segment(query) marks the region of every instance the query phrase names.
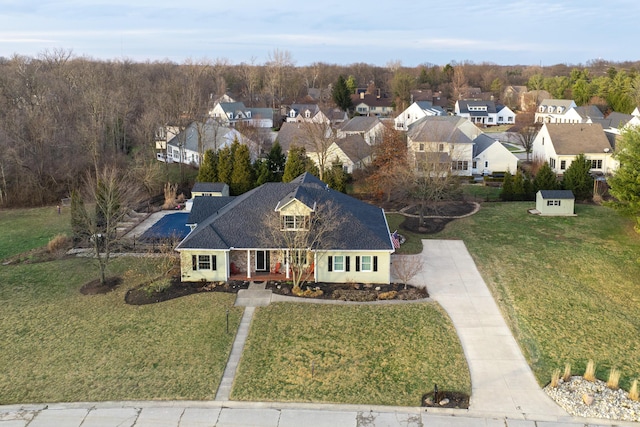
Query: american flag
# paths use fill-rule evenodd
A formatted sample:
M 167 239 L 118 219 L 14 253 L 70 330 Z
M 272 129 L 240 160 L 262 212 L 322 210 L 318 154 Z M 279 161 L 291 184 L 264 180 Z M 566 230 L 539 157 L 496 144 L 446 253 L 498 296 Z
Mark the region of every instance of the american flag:
M 393 232 L 391 236 L 392 243 L 395 249 L 401 248 L 400 247 L 400 243 L 399 236 L 396 229 L 396 231 Z

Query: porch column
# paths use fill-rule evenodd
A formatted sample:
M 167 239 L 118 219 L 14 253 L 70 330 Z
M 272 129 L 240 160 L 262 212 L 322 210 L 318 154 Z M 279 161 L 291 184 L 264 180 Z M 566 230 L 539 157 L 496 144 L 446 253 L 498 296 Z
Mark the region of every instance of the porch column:
M 228 281 L 230 277 L 230 251 L 225 251 L 225 256 L 226 274 L 226 280 Z
M 251 278 L 251 263 L 250 265 L 251 257 L 251 251 L 249 250 L 247 250 L 247 278 Z
M 285 270 L 286 274 L 285 275 L 286 279 L 290 279 L 289 258 L 289 249 L 285 250 Z

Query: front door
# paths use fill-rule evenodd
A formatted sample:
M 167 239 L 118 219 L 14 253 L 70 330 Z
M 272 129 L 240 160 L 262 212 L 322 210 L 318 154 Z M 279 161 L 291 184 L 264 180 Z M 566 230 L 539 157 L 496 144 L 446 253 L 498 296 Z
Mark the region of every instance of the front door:
M 262 272 L 269 271 L 269 251 L 260 250 L 256 250 L 256 271 Z

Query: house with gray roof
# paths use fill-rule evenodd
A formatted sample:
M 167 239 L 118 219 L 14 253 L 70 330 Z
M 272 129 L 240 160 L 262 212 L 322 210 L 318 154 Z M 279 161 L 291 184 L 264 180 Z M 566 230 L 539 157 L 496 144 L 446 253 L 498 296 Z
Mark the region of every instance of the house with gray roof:
M 496 105 L 494 101 L 476 100 L 460 100 L 455 102 L 455 115 L 467 118 L 473 123 L 477 125 L 490 126 L 515 123 L 515 113 L 510 109 L 503 105 Z
M 360 134 L 369 145 L 374 145 L 381 140 L 384 129 L 384 125 L 377 116 L 356 116 L 342 125 L 337 131 L 337 138 L 343 138 L 349 136 L 349 135 Z
M 234 126 L 238 123 L 245 123 L 257 128 L 272 128 L 274 121 L 273 119 L 274 115 L 273 110 L 269 108 L 249 108 L 245 106 L 243 102 L 218 102 L 209 112 L 209 116 L 226 126 Z
M 181 277 L 183 281 L 225 281 L 235 277 L 244 280 L 259 280 L 260 276 L 280 274 L 283 280 L 290 278 L 294 265 L 304 265 L 310 281 L 323 282 L 390 283 L 390 257 L 394 250 L 384 212 L 379 208 L 329 188 L 315 176 L 305 173 L 289 183 L 266 183 L 239 196 L 211 204 L 221 198 L 208 197 L 196 198 L 189 220 L 192 230 L 175 249 L 180 253 Z M 307 239 L 324 221 L 331 226 L 321 240 Z M 299 235 L 289 233 L 302 233 L 305 243 L 297 247 L 288 246 L 286 237 Z
M 517 169 L 518 158 L 499 141 L 486 134 L 481 134 L 473 140 L 473 152 L 472 173 L 475 175 L 489 175 L 495 172 L 508 172 L 515 173 Z
M 407 131 L 411 124 L 425 116 L 431 116 L 446 115 L 445 110 L 439 106 L 434 106 L 432 101 L 428 101 L 415 101 L 394 119 L 394 123 L 395 129 L 400 130 Z
M 473 140 L 483 132 L 467 118 L 452 116 L 426 116 L 411 125 L 407 133 L 407 143 L 409 159 L 417 171 L 437 170 L 441 173 L 447 173 L 451 172 L 458 175 L 467 176 L 472 176 Z
M 548 162 L 552 170 L 558 175 L 562 175 L 579 154 L 584 154 L 587 160 L 591 161 L 591 172 L 595 174 L 606 175 L 615 171 L 619 164 L 613 157 L 613 146 L 599 123 L 588 124 L 580 123 L 545 123 L 534 139 L 532 151 L 534 159 L 538 159 Z
M 286 122 L 303 122 L 326 123 L 330 123 L 330 120 L 320 108 L 317 104 L 291 104 L 286 118 Z
M 575 109 L 577 106 L 573 100 L 555 99 L 543 99 L 537 107 L 535 115 L 535 123 L 581 123 L 583 119 Z
M 336 160 L 342 164 L 343 170 L 347 173 L 353 173 L 355 170 L 364 168 L 372 162 L 373 149 L 364 139 L 362 135 L 358 134 L 353 134 L 345 137 L 337 139 L 327 148 L 326 158 L 330 164 Z M 309 156 L 315 161 L 314 156 Z M 318 162 L 315 163 L 319 166 Z

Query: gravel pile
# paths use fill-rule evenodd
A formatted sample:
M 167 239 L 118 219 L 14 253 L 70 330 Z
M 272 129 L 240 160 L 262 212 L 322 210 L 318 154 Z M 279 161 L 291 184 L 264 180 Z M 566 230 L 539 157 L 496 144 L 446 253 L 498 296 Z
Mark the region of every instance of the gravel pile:
M 626 421 L 640 421 L 640 402 L 629 399 L 628 392 L 621 389 L 612 390 L 607 387 L 605 382 L 598 380 L 591 382 L 580 376 L 573 376 L 566 382 L 560 379 L 557 387 L 545 386 L 544 391 L 571 415 L 584 417 Z

